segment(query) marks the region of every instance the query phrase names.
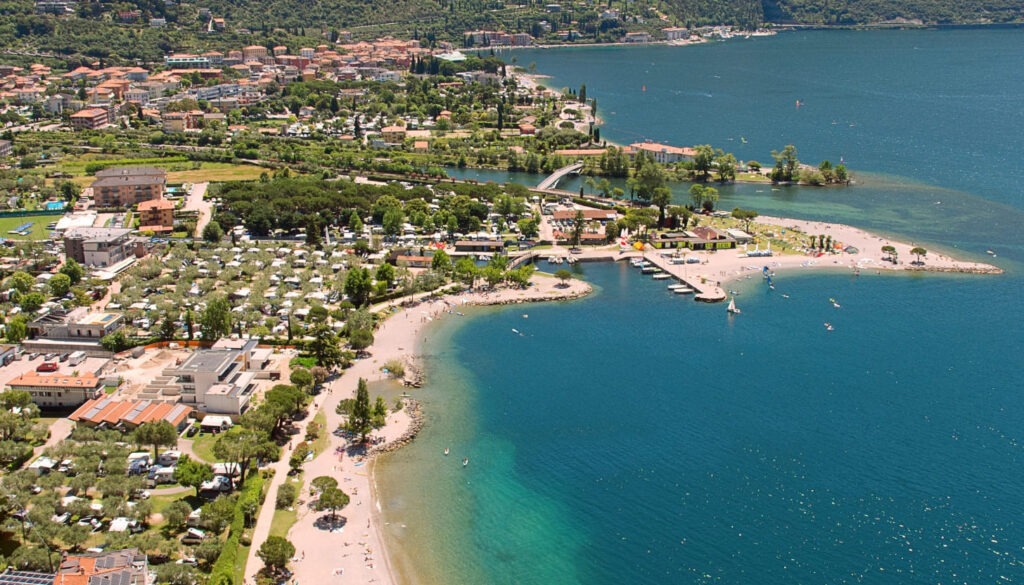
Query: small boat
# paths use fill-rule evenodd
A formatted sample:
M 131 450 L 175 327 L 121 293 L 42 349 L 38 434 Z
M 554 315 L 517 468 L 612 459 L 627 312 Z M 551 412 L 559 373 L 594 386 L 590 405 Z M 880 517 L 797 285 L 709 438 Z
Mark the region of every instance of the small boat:
M 993 250 L 989 249 L 985 252 L 991 256 L 996 257 L 996 253 Z
M 747 144 L 748 141 L 747 140 L 745 137 L 741 137 L 741 141 L 743 144 Z
M 730 298 L 730 301 L 727 308 L 727 313 L 732 314 L 740 314 L 741 310 L 735 306 L 734 298 Z
M 672 275 L 667 273 L 662 272 L 660 273 L 656 273 L 651 277 L 656 280 L 661 280 L 668 279 L 672 278 Z
M 467 457 L 463 459 L 462 463 L 463 467 L 467 466 L 469 463 L 469 458 Z
M 824 324 L 826 330 L 829 331 L 834 331 L 834 328 L 830 323 L 826 322 Z
M 781 296 L 786 299 L 788 299 L 791 297 L 787 294 L 783 293 Z
M 447 456 L 449 455 L 450 451 L 450 450 L 447 446 L 444 450 L 444 455 Z
M 661 269 L 653 265 L 649 265 L 641 267 L 641 272 L 645 274 L 652 274 L 656 273 L 661 272 Z
M 740 294 L 739 291 L 733 290 L 728 290 L 729 294 L 736 296 Z
M 517 335 L 521 335 L 521 333 L 516 328 L 512 328 L 512 332 Z
M 676 284 L 672 284 L 667 287 L 669 291 L 674 291 L 683 288 L 687 288 L 686 284 L 677 283 Z
M 695 291 L 693 289 L 685 286 L 683 286 L 683 287 L 675 289 L 672 291 L 676 294 L 683 295 L 687 294 L 691 294 Z
M 524 314 L 526 313 L 522 314 L 522 318 L 526 319 L 527 317 L 528 319 L 528 314 Z
M 841 308 L 841 306 L 834 298 L 830 298 L 829 300 L 832 304 L 834 308 Z

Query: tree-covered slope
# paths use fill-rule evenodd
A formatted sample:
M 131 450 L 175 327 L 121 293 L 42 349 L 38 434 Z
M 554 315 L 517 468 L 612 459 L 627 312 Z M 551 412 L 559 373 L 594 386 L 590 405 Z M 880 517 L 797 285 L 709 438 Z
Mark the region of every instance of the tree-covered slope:
M 856 25 L 908 21 L 930 24 L 983 24 L 1017 22 L 1024 21 L 1024 3 L 1017 0 L 779 0 L 762 0 L 766 20 L 773 22 L 830 25 Z

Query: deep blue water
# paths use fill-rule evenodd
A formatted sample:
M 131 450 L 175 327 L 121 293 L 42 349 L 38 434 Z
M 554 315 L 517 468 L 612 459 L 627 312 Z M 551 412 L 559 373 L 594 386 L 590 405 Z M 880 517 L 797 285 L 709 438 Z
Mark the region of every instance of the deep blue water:
M 707 143 L 766 161 L 767 151 L 794 142 L 805 161 L 844 157 L 859 179 L 854 188 L 769 190 L 742 186 L 723 190 L 723 208 L 738 205 L 778 214 L 842 221 L 977 256 L 992 247 L 1008 273 L 1000 276 L 781 274 L 773 294 L 758 280 L 740 281 L 742 315 L 729 319 L 722 305 L 704 306 L 668 293 L 664 286 L 623 265 L 585 265 L 581 275 L 597 286 L 596 294 L 577 302 L 478 310 L 435 326 L 425 345 L 430 384 L 421 392 L 429 423 L 414 445 L 397 453 L 381 469 L 383 505 L 398 565 L 413 583 L 671 583 L 790 584 L 1019 583 L 1024 581 L 1024 403 L 1021 399 L 1024 300 L 1021 173 L 1016 164 L 1024 139 L 1024 31 L 811 32 L 685 48 L 650 47 L 516 52 L 517 60 L 553 76 L 551 86 L 586 84 L 607 123 L 601 133 L 622 143 L 641 137 L 678 144 Z M 445 445 L 473 462 L 465 468 L 439 454 Z

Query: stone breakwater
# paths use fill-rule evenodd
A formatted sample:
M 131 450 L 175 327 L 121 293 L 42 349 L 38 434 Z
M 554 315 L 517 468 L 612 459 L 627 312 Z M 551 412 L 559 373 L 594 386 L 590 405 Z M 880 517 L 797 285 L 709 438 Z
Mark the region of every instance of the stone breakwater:
M 494 306 L 520 304 L 553 301 L 565 301 L 572 300 L 584 297 L 592 292 L 592 288 L 588 284 L 586 287 L 563 292 L 556 292 L 540 296 L 531 295 L 520 297 L 508 297 L 500 296 L 492 299 L 486 298 L 471 301 L 470 304 L 481 306 Z
M 409 414 L 411 421 L 407 430 L 401 435 L 393 441 L 380 445 L 374 447 L 367 452 L 367 457 L 372 457 L 381 454 L 395 451 L 412 442 L 422 429 L 425 423 L 420 403 L 414 399 L 408 398 L 403 399 L 404 407 Z
M 985 265 L 980 266 L 962 267 L 915 266 L 909 266 L 904 268 L 905 271 L 919 272 L 952 273 L 971 274 L 979 274 L 994 275 L 1003 274 L 1004 270 L 997 267 Z

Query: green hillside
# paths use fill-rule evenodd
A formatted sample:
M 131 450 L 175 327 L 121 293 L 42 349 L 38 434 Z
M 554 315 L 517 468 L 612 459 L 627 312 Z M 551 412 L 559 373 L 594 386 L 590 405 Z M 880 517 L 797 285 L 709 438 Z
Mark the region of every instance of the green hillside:
M 388 35 L 418 38 L 429 44 L 440 39 L 464 45 L 463 31 L 479 29 L 529 33 L 541 42 L 559 42 L 571 30 L 579 42 L 616 42 L 628 31 L 647 31 L 659 39 L 661 27 L 675 26 L 731 25 L 749 29 L 768 23 L 853 26 L 892 23 L 949 24 L 980 24 L 1024 22 L 1024 4 L 1018 0 L 604 0 L 597 4 L 588 0 L 523 0 L 523 4 L 506 3 L 501 0 L 202 0 L 163 0 L 79 1 L 74 15 L 60 16 L 36 13 L 34 0 L 0 0 L 0 61 L 21 65 L 39 60 L 63 67 L 101 59 L 112 64 L 158 61 L 169 52 L 235 49 L 250 44 L 301 47 L 333 42 L 347 31 L 355 41 Z M 226 18 L 226 31 L 213 33 L 208 30 L 210 16 Z M 164 18 L 168 24 L 160 29 L 148 26 L 150 18 Z M 126 21 L 125 13 L 135 14 Z

